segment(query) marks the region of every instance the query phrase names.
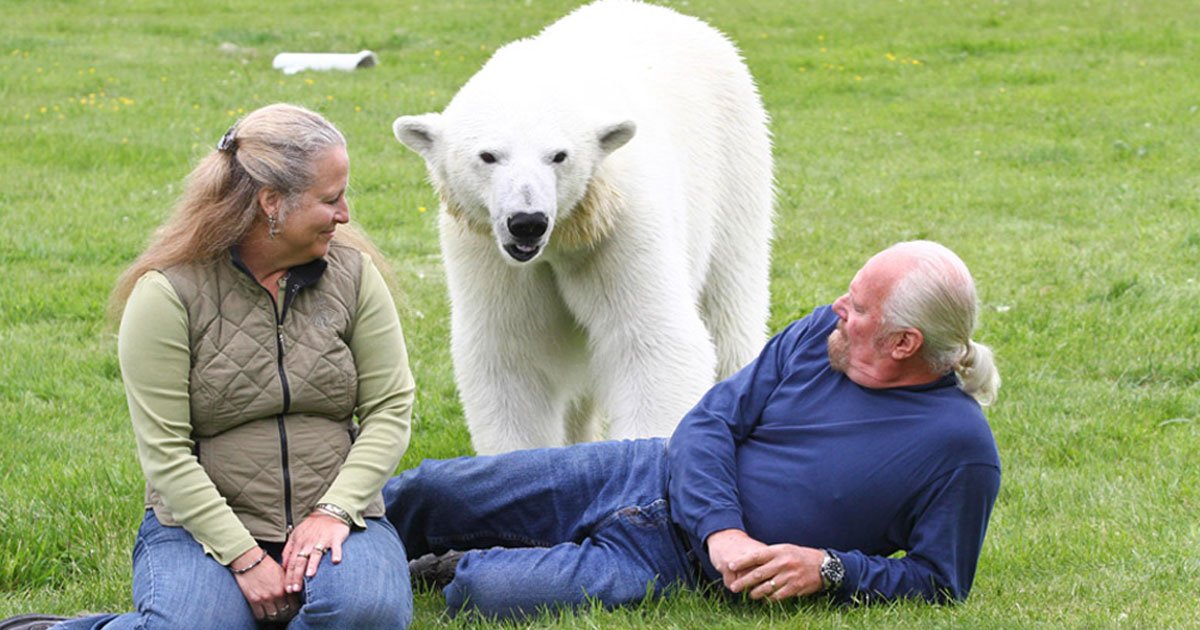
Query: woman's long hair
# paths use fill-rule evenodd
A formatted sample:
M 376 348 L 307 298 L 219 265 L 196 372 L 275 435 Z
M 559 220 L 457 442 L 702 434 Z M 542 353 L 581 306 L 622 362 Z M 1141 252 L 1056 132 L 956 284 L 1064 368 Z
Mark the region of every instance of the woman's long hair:
M 164 269 L 175 265 L 214 260 L 224 255 L 249 232 L 256 222 L 266 220 L 258 201 L 259 192 L 266 187 L 284 197 L 277 220 L 285 222 L 287 211 L 300 194 L 312 185 L 314 178 L 314 158 L 328 148 L 346 145 L 343 135 L 321 115 L 301 107 L 285 104 L 274 104 L 255 110 L 231 127 L 212 152 L 205 156 L 187 178 L 185 189 L 172 214 L 156 231 L 148 247 L 120 276 L 110 297 L 108 312 L 113 323 L 119 320 L 129 296 L 138 279 L 148 271 Z M 391 280 L 385 259 L 361 231 L 345 225 L 336 232 L 338 240 L 367 253 Z

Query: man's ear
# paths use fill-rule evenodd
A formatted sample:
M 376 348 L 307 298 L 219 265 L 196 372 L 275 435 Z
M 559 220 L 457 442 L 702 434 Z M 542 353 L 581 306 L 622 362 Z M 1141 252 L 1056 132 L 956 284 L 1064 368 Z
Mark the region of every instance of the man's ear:
M 917 355 L 923 344 L 923 334 L 919 329 L 913 328 L 906 328 L 894 334 L 891 355 L 894 360 L 901 361 Z
M 267 215 L 278 217 L 278 213 L 282 202 L 282 196 L 277 191 L 263 186 L 257 194 L 257 200 L 260 207 Z

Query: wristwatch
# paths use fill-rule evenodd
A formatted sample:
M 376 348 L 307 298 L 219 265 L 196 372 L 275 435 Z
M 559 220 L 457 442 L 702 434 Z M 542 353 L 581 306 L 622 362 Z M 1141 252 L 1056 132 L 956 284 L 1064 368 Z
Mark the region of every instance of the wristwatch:
M 826 548 L 824 558 L 819 570 L 823 586 L 822 591 L 826 592 L 838 589 L 842 584 L 845 574 L 845 568 L 840 558 Z

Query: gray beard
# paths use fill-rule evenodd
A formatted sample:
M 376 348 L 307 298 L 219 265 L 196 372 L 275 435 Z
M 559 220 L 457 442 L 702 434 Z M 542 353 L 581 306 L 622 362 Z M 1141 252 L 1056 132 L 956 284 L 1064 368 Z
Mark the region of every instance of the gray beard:
M 830 364 L 832 369 L 838 372 L 845 373 L 848 366 L 849 360 L 848 354 L 849 352 L 848 343 L 845 337 L 840 330 L 832 331 L 827 339 L 827 350 Z

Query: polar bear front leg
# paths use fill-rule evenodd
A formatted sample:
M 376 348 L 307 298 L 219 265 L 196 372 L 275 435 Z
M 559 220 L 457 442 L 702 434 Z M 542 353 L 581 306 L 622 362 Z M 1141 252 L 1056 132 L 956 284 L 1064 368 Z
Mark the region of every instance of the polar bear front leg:
M 550 272 L 544 265 L 516 268 L 503 263 L 489 238 L 472 244 L 474 235 L 450 235 L 442 237 L 451 303 L 451 349 L 456 379 L 473 445 L 477 454 L 493 454 L 528 448 L 563 445 L 566 441 L 565 424 L 568 404 L 587 376 L 583 336 L 558 295 Z
M 558 275 L 559 288 L 576 317 L 587 330 L 596 395 L 609 420 L 609 438 L 622 439 L 670 435 L 685 413 L 691 409 L 714 382 L 716 367 L 715 349 L 688 289 L 687 274 L 680 255 L 677 261 L 667 255 L 646 259 L 647 248 L 634 245 L 627 249 L 612 242 L 587 265 L 577 266 L 575 273 Z

